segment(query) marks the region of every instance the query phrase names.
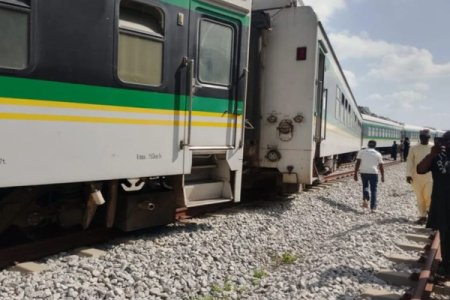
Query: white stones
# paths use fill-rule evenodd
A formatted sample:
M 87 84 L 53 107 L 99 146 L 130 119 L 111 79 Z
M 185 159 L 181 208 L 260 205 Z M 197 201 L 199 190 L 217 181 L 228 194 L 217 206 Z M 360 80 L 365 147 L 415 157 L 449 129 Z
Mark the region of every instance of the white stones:
M 374 275 L 376 271 L 382 269 L 392 269 L 399 272 L 408 272 L 410 267 L 405 264 L 398 265 L 386 258 L 386 253 L 397 253 L 416 257 L 418 252 L 402 251 L 393 242 L 406 242 L 405 234 L 411 231 L 408 220 L 415 220 L 417 212 L 415 199 L 404 179 L 404 164 L 394 167 L 386 168 L 386 182 L 379 185 L 379 213 L 372 214 L 361 208 L 361 183 L 350 179 L 335 184 L 331 187 L 297 195 L 293 201 L 268 201 L 216 213 L 211 217 L 194 218 L 183 224 L 172 224 L 156 233 L 142 234 L 115 244 L 98 247 L 109 249 L 100 256 L 95 257 L 66 254 L 58 254 L 47 260 L 50 271 L 27 275 L 6 270 L 0 271 L 0 298 L 11 299 L 22 293 L 28 297 L 46 298 L 49 291 L 60 298 L 85 299 L 105 298 L 110 299 L 205 299 L 209 298 L 252 299 L 358 299 L 366 288 L 384 289 L 401 295 L 401 289 L 390 286 Z

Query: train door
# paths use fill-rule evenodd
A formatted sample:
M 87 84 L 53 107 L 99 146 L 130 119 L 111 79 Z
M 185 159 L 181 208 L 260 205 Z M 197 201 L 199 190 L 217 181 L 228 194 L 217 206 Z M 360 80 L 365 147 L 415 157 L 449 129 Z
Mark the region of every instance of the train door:
M 327 89 L 324 88 L 325 69 L 326 57 L 324 51 L 320 46 L 319 48 L 318 71 L 317 91 L 316 95 L 317 95 L 315 112 L 316 120 L 315 129 L 316 153 L 316 157 L 320 157 L 320 142 L 326 138 L 326 121 L 327 99 Z
M 230 14 L 218 7 L 211 8 L 212 6 L 196 0 L 191 0 L 191 14 L 189 22 L 188 69 L 189 75 L 188 80 L 187 119 L 186 123 L 187 133 L 187 146 L 191 149 L 231 149 L 236 147 L 239 142 L 236 137 L 238 124 L 238 102 L 236 98 L 237 88 L 236 68 L 238 67 L 238 43 L 240 34 L 238 21 L 226 16 Z

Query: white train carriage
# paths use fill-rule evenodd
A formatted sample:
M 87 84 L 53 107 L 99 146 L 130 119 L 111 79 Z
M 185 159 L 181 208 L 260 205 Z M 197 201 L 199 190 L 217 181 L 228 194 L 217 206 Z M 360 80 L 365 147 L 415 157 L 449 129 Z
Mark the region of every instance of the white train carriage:
M 383 152 L 388 153 L 395 140 L 398 145 L 402 138 L 403 126 L 402 124 L 394 121 L 366 114 L 362 114 L 363 120 L 363 138 L 362 143 L 364 148 L 367 147 L 368 140 L 375 140 L 377 144 L 376 148 Z
M 58 224 L 90 226 L 83 216 L 94 214 L 89 205 L 94 197 L 100 205 L 102 193 L 107 191 L 108 226 L 119 223 L 120 228 L 128 230 L 166 223 L 174 219 L 176 208 L 235 201 L 240 199 L 243 147 L 243 108 L 245 104 L 245 93 L 251 0 L 125 1 L 99 0 L 90 2 L 66 0 L 56 1 L 0 0 L 0 36 L 7 47 L 0 47 L 0 133 L 2 140 L 0 151 L 0 233 L 9 226 L 28 227 L 57 220 Z M 159 190 L 153 191 L 155 177 L 160 179 Z M 40 186 L 33 195 L 26 186 Z M 31 215 L 36 221 L 31 224 L 27 221 Z M 168 182 L 172 188 L 163 188 Z
M 361 130 L 362 120 L 350 88 L 323 28 L 311 7 L 303 6 L 273 11 L 259 11 L 252 16 L 255 26 L 252 27 L 250 72 L 252 76 L 250 80 L 247 111 L 247 117 L 255 129 L 247 131 L 246 141 L 247 145 L 247 159 L 254 167 L 276 170 L 283 174 L 283 183 L 300 184 L 312 184 L 323 169 L 323 163 L 327 157 L 332 161 L 342 154 L 353 153 L 361 149 Z
M 437 129 L 434 131 L 434 135 L 431 137 L 435 138 L 438 137 L 442 137 L 445 132 L 444 130 Z
M 425 127 L 414 125 L 408 124 L 404 124 L 402 132 L 402 139 L 408 138 L 410 142 L 411 145 L 413 145 L 419 142 L 420 142 L 419 135 L 420 131 L 424 129 L 425 129 Z

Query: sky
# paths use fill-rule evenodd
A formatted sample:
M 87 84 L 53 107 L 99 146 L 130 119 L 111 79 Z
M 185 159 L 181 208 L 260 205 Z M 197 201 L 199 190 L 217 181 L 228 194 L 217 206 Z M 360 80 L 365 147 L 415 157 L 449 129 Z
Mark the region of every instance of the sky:
M 312 6 L 323 24 L 351 87 L 358 105 L 369 107 L 373 113 L 409 124 L 432 127 L 450 131 L 450 0 L 304 0 L 305 5 Z

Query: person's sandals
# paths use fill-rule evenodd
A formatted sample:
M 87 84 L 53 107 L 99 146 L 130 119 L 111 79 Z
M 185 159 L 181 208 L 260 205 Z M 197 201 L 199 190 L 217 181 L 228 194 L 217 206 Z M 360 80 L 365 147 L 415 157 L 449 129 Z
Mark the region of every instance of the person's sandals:
M 363 207 L 364 208 L 368 208 L 369 207 L 368 202 L 367 200 L 363 200 L 362 208 Z

